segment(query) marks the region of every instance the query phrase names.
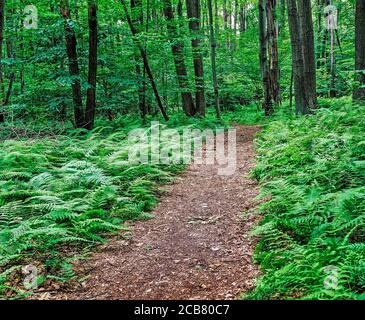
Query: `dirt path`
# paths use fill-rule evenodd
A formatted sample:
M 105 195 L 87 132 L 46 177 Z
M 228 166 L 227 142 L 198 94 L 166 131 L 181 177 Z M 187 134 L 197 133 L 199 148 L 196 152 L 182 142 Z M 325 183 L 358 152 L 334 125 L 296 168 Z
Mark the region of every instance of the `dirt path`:
M 136 222 L 132 227 L 132 237 L 128 240 L 115 240 L 102 247 L 87 261 L 83 263 L 83 268 L 88 271 L 88 279 L 82 285 L 53 295 L 50 299 L 219 299 L 236 299 L 243 292 L 253 288 L 258 271 L 252 260 L 254 241 L 247 235 L 257 218 L 253 216 L 242 218 L 243 212 L 255 207 L 256 203 L 254 199 L 258 192 L 256 184 L 247 176 L 252 167 L 254 158 L 253 139 L 259 128 L 255 127 L 237 127 L 237 170 L 233 176 L 221 176 L 217 174 L 218 165 L 193 165 L 170 186 L 153 213 L 157 218 L 142 222 Z

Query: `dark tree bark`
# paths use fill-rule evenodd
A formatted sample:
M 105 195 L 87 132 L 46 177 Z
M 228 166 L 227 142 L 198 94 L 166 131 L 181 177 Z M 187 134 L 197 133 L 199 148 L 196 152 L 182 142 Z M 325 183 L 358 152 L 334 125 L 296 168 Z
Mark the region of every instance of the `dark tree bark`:
M 266 6 L 267 10 L 268 44 L 269 44 L 268 50 L 269 62 L 269 72 L 270 88 L 270 92 L 271 98 L 275 104 L 279 104 L 281 99 L 280 96 L 280 88 L 279 79 L 280 75 L 279 68 L 278 43 L 278 33 L 276 21 L 276 16 L 275 12 L 276 8 L 276 0 L 267 0 Z
M 77 41 L 74 29 L 73 30 L 70 11 L 69 4 L 68 0 L 60 0 L 60 10 L 62 15 L 64 19 L 64 24 L 66 43 L 66 49 L 67 53 L 70 76 L 73 77 L 72 90 L 73 95 L 74 109 L 75 125 L 78 129 L 84 127 L 85 120 L 84 117 L 81 88 L 80 71 L 78 62 L 77 47 Z
M 214 29 L 213 12 L 212 0 L 207 0 L 208 10 L 209 21 L 210 33 L 211 55 L 212 74 L 214 90 L 215 106 L 217 117 L 219 120 L 221 116 L 220 111 L 219 89 L 219 88 L 217 76 L 216 63 L 216 50 L 217 46 Z
M 269 69 L 267 53 L 268 51 L 268 40 L 267 25 L 267 21 L 266 0 L 259 0 L 259 37 L 260 45 L 259 56 L 261 72 L 262 80 L 263 84 L 264 98 L 263 107 L 266 116 L 271 115 L 274 111 L 273 105 L 271 97 L 270 88 Z
M 359 83 L 359 87 L 354 90 L 353 95 L 353 99 L 356 101 L 360 101 L 365 102 L 365 0 L 357 0 L 356 5 L 356 9 L 355 42 L 356 49 L 355 67 L 357 74 L 357 80 Z
M 191 32 L 192 36 L 193 59 L 194 65 L 196 88 L 196 108 L 198 115 L 205 116 L 206 103 L 205 99 L 204 76 L 203 57 L 200 46 L 200 37 L 199 39 L 200 31 L 200 0 L 186 0 L 188 19 L 189 17 L 189 28 Z
M 97 9 L 96 0 L 89 0 L 88 5 L 89 41 L 89 68 L 88 81 L 89 87 L 87 90 L 87 97 L 85 115 L 85 123 L 84 127 L 89 130 L 93 129 L 95 119 L 96 101 L 97 72 L 97 63 L 98 41 Z
M 309 108 L 313 109 L 317 107 L 316 80 L 316 70 L 315 53 L 314 38 L 313 25 L 311 4 L 311 0 L 302 0 L 298 1 L 299 7 L 299 11 L 300 23 L 302 39 L 302 47 L 304 67 L 304 74 L 306 93 L 306 100 Z
M 184 112 L 188 115 L 191 116 L 195 115 L 195 107 L 192 94 L 190 91 L 188 76 L 184 55 L 184 43 L 180 40 L 177 28 L 175 22 L 172 4 L 171 0 L 164 0 L 164 14 L 167 19 L 167 28 L 172 50 L 174 60 L 178 83 L 180 88 L 183 107 Z
M 159 108 L 161 113 L 166 121 L 170 120 L 162 103 L 162 101 L 160 95 L 159 95 L 157 86 L 151 69 L 149 63 L 145 48 L 144 47 L 136 37 L 137 33 L 137 31 L 133 24 L 132 20 L 129 13 L 125 0 L 121 0 L 121 3 L 123 7 L 126 17 L 129 26 L 133 37 L 133 40 L 139 50 L 148 76 L 151 83 L 152 88 Z
M 4 27 L 5 13 L 5 0 L 0 0 L 0 96 L 1 94 L 0 101 L 0 106 L 4 105 L 3 104 L 4 86 L 3 78 L 2 61 L 1 63 L 3 48 L 3 43 Z M 2 108 L 0 111 L 0 123 L 4 122 L 5 121 L 5 117 Z
M 302 47 L 301 31 L 298 17 L 298 13 L 296 0 L 287 0 L 288 21 L 289 25 L 291 39 L 292 53 L 293 74 L 294 82 L 295 101 L 296 109 L 296 113 L 307 114 L 311 111 L 310 110 L 306 100 L 305 88 L 304 65 Z
M 147 113 L 146 102 L 146 85 L 144 79 L 144 73 L 143 75 L 139 61 L 140 59 L 138 50 L 135 55 L 136 72 L 138 79 L 138 91 L 139 109 L 144 123 L 146 118 Z M 142 7 L 142 0 L 130 0 L 131 12 L 132 22 L 136 27 L 137 33 L 141 33 L 143 24 L 144 23 Z M 143 50 L 146 50 L 145 46 Z
M 240 4 L 239 23 L 240 25 L 240 33 L 242 33 L 246 31 L 246 7 L 242 4 Z

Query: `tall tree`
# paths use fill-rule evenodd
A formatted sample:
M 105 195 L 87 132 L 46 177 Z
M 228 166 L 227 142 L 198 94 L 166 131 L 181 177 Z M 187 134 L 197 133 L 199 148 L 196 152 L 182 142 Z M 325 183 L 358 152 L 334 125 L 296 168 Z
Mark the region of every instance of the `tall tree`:
M 89 34 L 89 66 L 88 83 L 89 87 L 87 90 L 87 97 L 85 113 L 85 123 L 84 127 L 89 130 L 93 129 L 94 124 L 96 105 L 96 97 L 97 75 L 97 63 L 98 41 L 97 9 L 96 0 L 88 0 L 88 12 Z
M 149 62 L 146 51 L 144 47 L 136 37 L 138 32 L 133 24 L 133 22 L 129 13 L 129 11 L 126 3 L 125 0 L 121 0 L 121 3 L 125 13 L 126 18 L 132 34 L 134 43 L 135 43 L 137 47 L 140 52 L 143 62 L 153 90 L 156 100 L 158 106 L 162 115 L 167 122 L 169 118 L 163 105 L 162 100 L 159 94 L 158 90 Z
M 267 30 L 268 42 L 269 70 L 270 92 L 271 98 L 275 104 L 280 104 L 280 88 L 279 79 L 280 75 L 279 68 L 278 40 L 278 36 L 276 8 L 277 6 L 276 0 L 267 0 L 266 6 L 267 16 L 267 24 L 268 32 Z
M 191 32 L 192 38 L 193 59 L 195 76 L 196 90 L 196 109 L 198 114 L 205 117 L 206 106 L 205 93 L 203 57 L 202 52 L 200 46 L 201 41 L 200 38 L 200 0 L 186 0 L 187 13 L 189 20 L 189 28 Z
M 195 115 L 195 107 L 192 94 L 190 90 L 188 75 L 186 66 L 185 62 L 184 51 L 184 44 L 179 36 L 174 17 L 173 9 L 171 0 L 164 0 L 164 14 L 167 20 L 167 29 L 172 50 L 174 60 L 178 83 L 180 88 L 183 107 L 184 112 L 188 115 L 191 116 Z
M 263 108 L 267 116 L 271 115 L 274 111 L 273 106 L 271 95 L 270 84 L 269 69 L 267 52 L 268 50 L 268 43 L 267 20 L 266 0 L 259 0 L 259 38 L 260 44 L 259 55 L 261 74 L 263 84 L 264 96 Z
M 296 113 L 306 114 L 310 112 L 309 106 L 306 100 L 305 88 L 304 65 L 303 67 L 304 62 L 303 58 L 302 43 L 301 30 L 298 15 L 297 0 L 287 0 L 288 21 L 289 25 L 291 42 L 292 52 L 292 62 L 293 74 L 294 86 L 296 111 Z
M 146 86 L 144 76 L 142 69 L 139 62 L 140 60 L 140 55 L 137 48 L 135 55 L 135 65 L 136 73 L 138 80 L 138 93 L 139 107 L 143 121 L 144 123 L 147 114 L 146 101 Z M 130 2 L 131 12 L 131 16 L 134 27 L 135 26 L 137 33 L 141 33 L 144 22 L 142 4 L 142 0 L 131 0 Z M 147 47 L 144 47 L 145 52 Z
M 66 48 L 68 60 L 70 75 L 72 78 L 72 88 L 74 107 L 75 126 L 78 128 L 82 128 L 84 126 L 85 120 L 83 109 L 82 97 L 80 75 L 80 71 L 78 62 L 77 45 L 77 41 L 75 32 L 73 27 L 73 23 L 71 19 L 70 9 L 68 0 L 60 0 L 60 10 L 62 15 L 64 19 L 64 24 L 66 44 Z
M 217 80 L 216 58 L 216 50 L 217 46 L 214 29 L 213 12 L 212 0 L 207 0 L 208 9 L 209 21 L 210 36 L 211 52 L 211 56 L 212 74 L 214 90 L 215 106 L 217 117 L 217 118 L 221 118 L 220 111 L 219 91 L 218 78 Z
M 261 72 L 264 92 L 264 99 L 263 106 L 266 115 L 271 115 L 274 110 L 274 105 L 280 103 L 279 67 L 278 56 L 278 43 L 277 45 L 278 32 L 275 15 L 276 0 L 259 0 L 259 29 L 260 51 L 259 50 Z
M 242 3 L 240 4 L 239 21 L 240 28 L 240 33 L 242 33 L 246 31 L 246 6 Z
M 1 59 L 2 59 L 3 46 L 4 30 L 5 10 L 5 0 L 0 0 L 0 94 L 1 96 L 0 101 L 0 105 L 2 108 L 3 100 L 4 89 L 3 76 L 2 63 Z M 5 121 L 5 117 L 2 109 L 0 109 L 0 123 L 1 123 Z
M 355 44 L 356 48 L 355 49 L 356 53 L 355 64 L 356 74 L 357 72 L 358 87 L 354 90 L 353 95 L 353 99 L 356 101 L 365 101 L 365 0 L 357 0 L 356 4 L 355 25 Z
M 305 82 L 306 94 L 306 102 L 311 110 L 312 109 L 316 108 L 317 104 L 316 83 L 316 71 L 315 52 L 314 39 L 313 24 L 312 15 L 311 0 L 302 0 L 298 2 L 300 22 L 302 41 L 302 49 L 304 68 L 304 78 Z

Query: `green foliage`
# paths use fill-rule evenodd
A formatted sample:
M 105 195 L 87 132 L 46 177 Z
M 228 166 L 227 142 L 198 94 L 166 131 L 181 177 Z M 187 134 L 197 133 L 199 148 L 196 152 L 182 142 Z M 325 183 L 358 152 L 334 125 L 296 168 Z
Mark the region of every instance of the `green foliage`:
M 291 119 L 274 121 L 267 125 L 257 140 L 258 162 L 253 174 L 260 182 L 262 189 L 262 197 L 269 199 L 260 207 L 264 217 L 254 234 L 260 236 L 261 240 L 256 250 L 256 259 L 261 265 L 264 274 L 254 292 L 247 296 L 252 299 L 360 299 L 365 291 L 365 169 L 365 140 L 364 105 L 353 105 L 346 99 L 321 101 L 323 108 L 317 111 L 315 115 Z M 330 270 L 336 270 L 334 274 L 336 283 L 332 288 L 323 284 L 332 277 Z M 326 103 L 332 107 L 326 108 Z
M 116 130 L 100 127 L 85 135 L 75 131 L 65 135 L 29 140 L 6 140 L 1 142 L 0 155 L 0 294 L 8 294 L 13 273 L 29 262 L 43 265 L 48 279 L 66 280 L 73 276 L 72 270 L 67 261 L 67 257 L 81 252 L 82 248 L 91 246 L 104 241 L 107 235 L 124 230 L 123 222 L 127 220 L 145 218 L 147 213 L 156 203 L 156 185 L 171 181 L 173 175 L 182 169 L 183 165 L 128 165 L 128 150 L 133 147 L 127 137 L 128 132 L 136 125 L 131 121 L 131 126 Z M 195 126 L 200 126 L 199 121 L 195 121 Z

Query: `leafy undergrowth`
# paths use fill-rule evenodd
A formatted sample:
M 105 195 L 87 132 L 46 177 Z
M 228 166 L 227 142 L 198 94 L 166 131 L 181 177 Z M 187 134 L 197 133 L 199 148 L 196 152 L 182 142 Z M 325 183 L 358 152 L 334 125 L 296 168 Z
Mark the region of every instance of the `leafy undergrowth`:
M 180 164 L 152 165 L 148 164 L 140 165 L 127 162 L 129 150 L 133 150 L 136 142 L 126 139 L 130 131 L 140 126 L 139 121 L 128 121 L 129 124 L 116 130 L 110 127 L 100 127 L 87 134 L 77 131 L 71 131 L 67 134 L 51 137 L 4 140 L 0 145 L 0 295 L 7 298 L 21 297 L 31 293 L 31 290 L 25 290 L 23 280 L 28 273 L 36 271 L 38 275 L 29 284 L 41 286 L 60 281 L 67 281 L 74 276 L 72 269 L 72 260 L 81 256 L 93 246 L 104 241 L 111 234 L 116 233 L 123 236 L 123 223 L 128 220 L 150 218 L 149 212 L 157 202 L 156 193 L 158 184 L 167 183 L 185 167 Z M 186 120 L 183 127 L 214 127 L 218 124 L 214 120 Z M 180 115 L 169 124 L 174 126 L 176 121 L 183 122 Z M 166 146 L 169 141 L 162 141 L 161 145 Z M 146 133 L 150 130 L 147 124 Z M 27 264 L 29 269 L 23 269 Z M 117 120 L 113 125 L 118 126 Z
M 245 297 L 252 299 L 365 299 L 365 133 L 364 106 L 352 105 L 347 99 L 337 101 L 333 100 L 329 102 L 332 107 L 319 109 L 315 115 L 299 118 L 274 121 L 267 125 L 257 140 L 258 163 L 253 175 L 260 181 L 263 196 L 269 199 L 261 208 L 264 218 L 253 234 L 262 237 L 256 249 L 256 259 L 261 265 L 264 274 L 255 291 Z

